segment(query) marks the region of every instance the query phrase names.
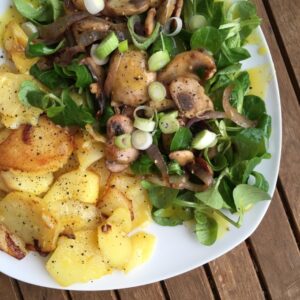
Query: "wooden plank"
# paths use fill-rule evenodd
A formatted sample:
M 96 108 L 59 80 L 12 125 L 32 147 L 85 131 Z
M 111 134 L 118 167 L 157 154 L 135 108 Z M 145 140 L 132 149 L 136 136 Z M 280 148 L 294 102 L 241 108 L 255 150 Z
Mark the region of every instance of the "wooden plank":
M 44 288 L 22 282 L 19 281 L 18 283 L 22 293 L 23 297 L 24 300 L 46 300 L 44 299 L 51 300 L 68 300 L 68 297 L 66 292 L 65 291 L 46 288 Z
M 206 275 L 203 267 L 201 267 L 180 276 L 178 276 L 164 281 L 167 288 L 170 299 L 175 300 L 206 299 L 207 300 L 215 298 L 210 287 L 208 279 Z
M 260 226 L 250 239 L 253 250 L 262 272 L 270 294 L 273 299 L 283 299 L 287 300 L 291 299 L 300 299 L 300 254 L 294 237 L 292 232 L 281 201 L 278 192 L 276 192 L 268 212 Z
M 299 19 L 300 13 L 300 1 L 292 1 L 272 0 L 268 1 L 270 7 L 277 26 L 279 32 L 290 61 L 295 73 L 299 86 L 300 78 L 300 59 L 299 61 L 300 53 L 300 23 Z
M 14 280 L 5 275 L 1 273 L 0 274 L 0 299 L 3 300 L 15 300 L 19 299 L 18 294 L 14 285 Z
M 114 291 L 93 292 L 77 292 L 71 291 L 70 293 L 73 300 L 115 300 L 117 299 L 115 294 Z
M 283 122 L 283 148 L 281 160 L 280 177 L 287 196 L 287 203 L 290 209 L 291 216 L 296 226 L 295 230 L 298 238 L 300 233 L 300 203 L 299 199 L 300 191 L 300 184 L 297 184 L 297 181 L 300 176 L 300 160 L 299 151 L 300 147 L 299 130 L 299 123 L 300 109 L 298 104 L 296 95 L 291 84 L 285 64 L 282 58 L 269 21 L 265 10 L 261 0 L 254 0 L 258 9 L 258 13 L 263 19 L 263 24 L 262 26 L 272 54 L 277 73 L 281 97 L 281 103 Z M 284 2 L 300 2 L 298 1 L 281 1 Z
M 119 290 L 119 293 L 121 300 L 139 300 L 143 299 L 152 300 L 160 300 L 165 299 L 163 291 L 159 283 L 154 283 L 156 284 L 152 284 L 139 287 Z
M 214 261 L 209 264 L 221 299 L 239 300 L 241 299 L 245 300 L 260 299 L 264 299 L 263 291 L 261 287 L 253 264 L 246 245 L 247 244 L 243 243 L 230 252 Z

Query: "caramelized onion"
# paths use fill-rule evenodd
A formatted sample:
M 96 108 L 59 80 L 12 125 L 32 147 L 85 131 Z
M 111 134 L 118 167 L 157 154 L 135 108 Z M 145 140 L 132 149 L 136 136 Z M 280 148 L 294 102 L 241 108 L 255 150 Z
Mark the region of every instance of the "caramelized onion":
M 60 39 L 67 29 L 75 23 L 89 16 L 90 15 L 86 12 L 74 12 L 76 13 L 66 15 L 57 19 L 56 21 L 48 25 L 43 25 L 39 27 L 39 31 L 40 37 L 46 41 L 53 42 L 54 42 Z
M 211 168 L 207 162 L 203 159 L 198 157 L 197 159 L 196 157 L 196 162 L 192 164 L 187 165 L 187 169 L 191 172 L 190 173 L 194 175 L 202 181 L 206 186 L 210 186 L 213 182 L 213 172 Z
M 157 145 L 153 144 L 146 150 L 146 151 L 150 158 L 152 159 L 159 170 L 161 172 L 163 180 L 167 183 L 169 183 L 169 179 L 168 170 L 166 163 Z
M 214 111 L 210 111 L 203 114 L 193 118 L 189 120 L 187 124 L 185 125 L 189 128 L 194 124 L 198 122 L 213 119 L 222 119 L 226 118 L 226 114 L 223 112 Z
M 238 112 L 234 107 L 232 107 L 229 100 L 232 93 L 232 87 L 228 87 L 224 90 L 223 97 L 223 107 L 226 114 L 228 118 L 232 120 L 233 122 L 242 127 L 245 128 L 255 127 L 256 126 L 256 122 L 250 120 L 243 115 Z

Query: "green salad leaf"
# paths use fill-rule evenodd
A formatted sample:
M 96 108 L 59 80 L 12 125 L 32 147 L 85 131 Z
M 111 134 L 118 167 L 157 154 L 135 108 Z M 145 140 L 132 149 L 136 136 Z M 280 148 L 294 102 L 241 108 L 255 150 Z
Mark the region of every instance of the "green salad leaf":
M 181 127 L 175 134 L 171 142 L 170 149 L 172 151 L 182 150 L 187 149 L 190 147 L 192 140 L 193 136 L 191 130 L 185 127 Z

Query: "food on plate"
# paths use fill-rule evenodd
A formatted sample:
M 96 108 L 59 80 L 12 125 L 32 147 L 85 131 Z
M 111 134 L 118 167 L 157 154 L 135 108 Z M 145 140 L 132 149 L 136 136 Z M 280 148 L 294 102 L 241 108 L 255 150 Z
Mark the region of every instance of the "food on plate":
M 267 114 L 264 100 L 252 94 L 249 73 L 242 68 L 242 62 L 251 56 L 244 46 L 249 35 L 260 23 L 254 5 L 248 1 L 235 1 L 159 0 L 128 1 L 80 0 L 65 1 L 53 0 L 36 0 L 34 6 L 26 0 L 13 0 L 15 7 L 25 19 L 20 23 L 13 20 L 7 24 L 2 40 L 8 58 L 15 67 L 14 73 L 0 72 L 0 249 L 20 260 L 31 250 L 47 256 L 46 269 L 59 284 L 65 286 L 97 279 L 116 270 L 128 272 L 149 260 L 155 248 L 155 236 L 145 231 L 151 220 L 162 226 L 176 226 L 188 221 L 198 241 L 205 246 L 211 245 L 232 226 L 242 227 L 244 214 L 257 202 L 269 199 L 267 180 L 254 168 L 264 159 L 269 158 L 268 142 L 271 132 L 271 117 Z

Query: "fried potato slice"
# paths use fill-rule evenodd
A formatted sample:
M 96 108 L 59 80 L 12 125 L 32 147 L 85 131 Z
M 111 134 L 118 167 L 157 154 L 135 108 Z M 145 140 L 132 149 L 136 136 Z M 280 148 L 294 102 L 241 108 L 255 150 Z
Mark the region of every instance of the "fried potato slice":
M 154 250 L 156 239 L 154 235 L 143 232 L 138 232 L 130 237 L 130 238 L 132 245 L 132 253 L 131 257 L 129 261 L 126 265 L 125 267 L 125 271 L 128 272 L 132 270 L 134 268 L 144 263 L 149 260 Z
M 39 195 L 43 193 L 48 191 L 49 188 L 53 181 L 53 173 L 39 173 L 25 172 L 11 169 L 7 171 L 0 171 L 0 177 L 2 177 L 5 184 L 11 191 L 21 191 L 31 193 L 35 195 Z
M 118 207 L 113 213 L 107 220 L 107 223 L 111 223 L 114 224 L 119 227 L 119 229 L 126 233 L 128 233 L 130 232 L 132 228 L 131 213 L 129 209 L 128 208 L 124 208 Z
M 97 243 L 97 230 L 88 230 L 86 231 L 80 231 L 75 233 L 75 239 L 70 239 L 66 237 L 60 237 L 58 241 L 58 246 L 52 254 L 47 262 L 46 267 L 47 270 L 54 279 L 62 286 L 68 286 L 75 283 L 84 283 L 94 279 L 97 279 L 111 272 L 110 268 L 105 264 Z
M 26 250 L 24 241 L 17 236 L 17 235 L 12 233 L 2 224 L 0 224 L 0 250 L 4 251 L 5 252 L 11 256 L 19 260 L 23 259 L 26 256 L 27 252 Z
M 19 236 L 27 245 L 31 245 L 41 252 L 49 252 L 55 249 L 58 236 L 60 230 L 60 226 L 58 222 L 43 204 L 41 199 L 31 194 L 20 192 L 11 192 L 4 199 L 0 201 L 0 222 L 6 226 L 8 230 Z
M 24 73 L 28 72 L 32 65 L 38 61 L 38 58 L 27 58 L 25 54 L 25 50 L 28 42 L 28 38 L 24 31 L 18 23 L 13 20 L 6 25 L 4 33 L 3 40 L 4 47 L 7 52 L 14 63 L 17 69 L 20 73 Z
M 98 243 L 100 250 L 108 265 L 115 268 L 120 269 L 124 269 L 126 265 L 129 261 L 132 254 L 132 245 L 130 239 L 125 232 L 121 230 L 120 226 L 117 225 L 107 220 L 101 224 L 98 228 Z
M 0 95 L 1 93 L 0 102 L 0 122 L 8 128 L 14 129 L 18 128 L 21 124 L 26 124 L 37 125 L 39 117 L 42 112 L 42 110 L 38 108 L 30 106 L 26 106 L 22 104 L 19 100 L 18 95 L 22 82 L 27 80 L 34 81 L 34 79 L 32 76 L 23 74 L 16 74 L 4 72 L 0 74 Z
M 41 117 L 37 126 L 23 125 L 18 129 L 12 131 L 5 141 L 0 144 L 0 170 L 15 169 L 27 172 L 54 172 L 63 166 L 68 160 L 73 150 L 73 144 L 71 135 L 65 130 L 55 124 L 45 117 Z
M 75 200 L 80 201 L 86 203 L 96 203 L 98 198 L 99 190 L 99 177 L 94 173 L 90 171 L 79 170 L 75 170 L 62 175 L 57 180 L 45 196 L 43 200 L 49 203 L 54 202 L 60 200 L 68 201 L 69 200 Z

